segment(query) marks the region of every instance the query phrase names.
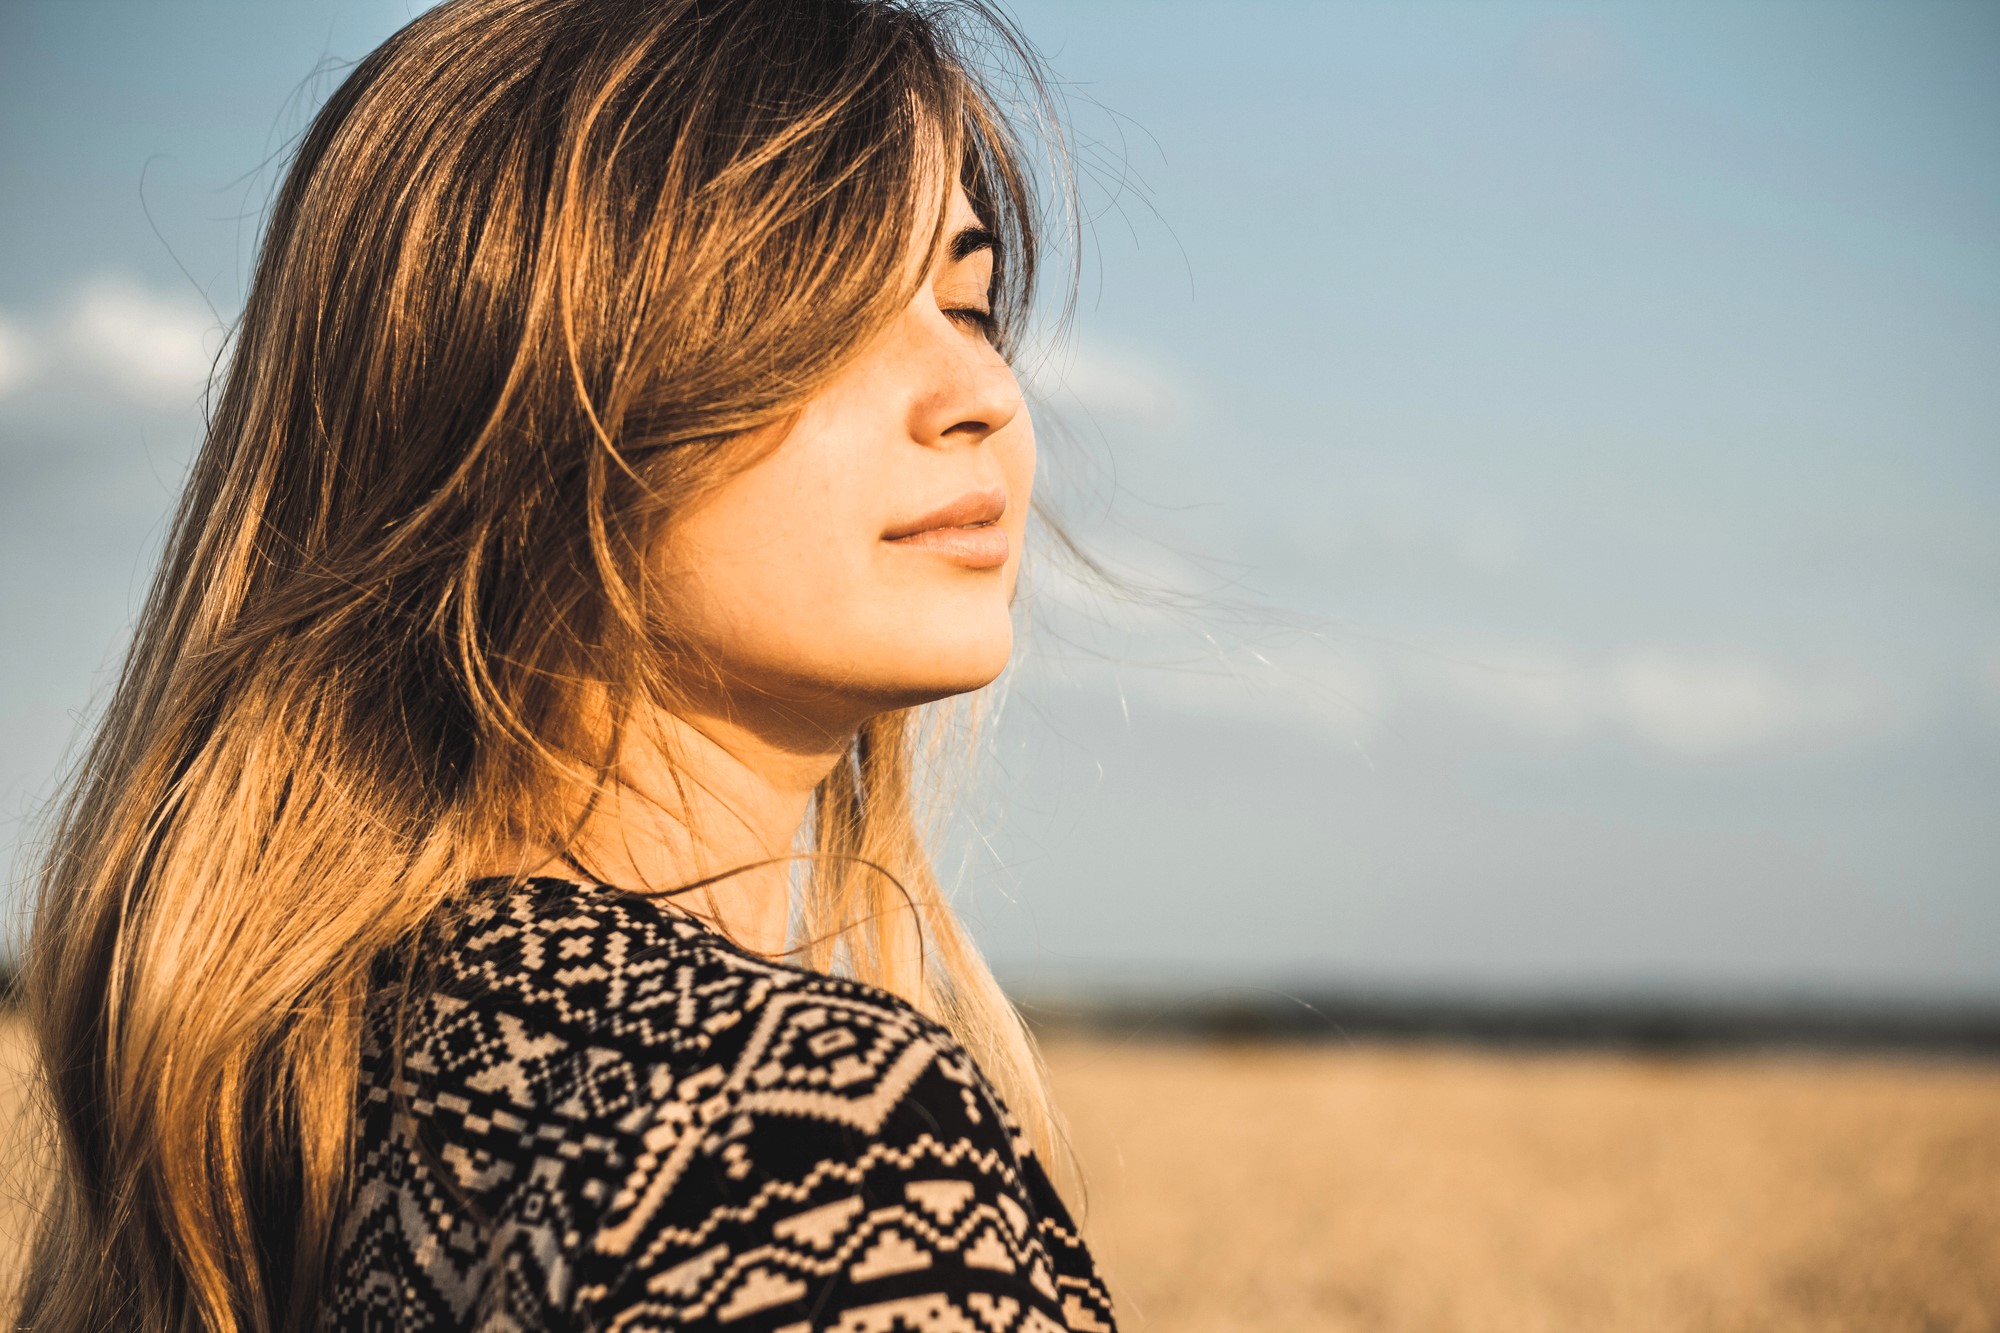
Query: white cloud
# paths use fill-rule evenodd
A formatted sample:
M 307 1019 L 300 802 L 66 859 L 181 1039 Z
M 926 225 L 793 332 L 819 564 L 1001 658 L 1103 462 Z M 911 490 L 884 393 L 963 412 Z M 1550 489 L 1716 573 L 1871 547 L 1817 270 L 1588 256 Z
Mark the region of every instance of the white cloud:
M 41 358 L 36 352 L 28 330 L 12 321 L 0 316 L 0 398 L 7 397 L 33 380 L 41 368 Z
M 1850 668 L 1785 666 L 1744 653 L 1647 648 L 1627 651 L 1588 665 L 1558 651 L 1512 648 L 1469 653 L 1431 675 L 1436 688 L 1453 703 L 1535 736 L 1569 741 L 1606 728 L 1651 749 L 1688 756 L 1750 753 L 1785 743 L 1839 741 L 1877 728 L 1894 713 L 1894 703 L 1880 683 Z
M 1054 350 L 1047 358 L 1027 369 L 1030 390 L 1060 411 L 1064 406 L 1078 406 L 1093 417 L 1157 424 L 1177 416 L 1185 406 L 1185 392 L 1170 373 L 1145 354 L 1129 348 L 1113 348 L 1102 344 L 1074 342 Z
M 100 276 L 87 281 L 76 294 L 64 324 L 64 340 L 75 358 L 120 389 L 157 406 L 189 406 L 208 379 L 221 333 L 214 316 L 197 300 L 161 294 L 117 276 Z
M 122 276 L 101 273 L 78 284 L 65 300 L 37 317 L 21 318 L 0 313 L 0 400 L 43 382 L 104 386 L 139 404 L 168 412 L 193 408 L 211 373 L 225 334 L 215 315 L 196 297 L 151 289 Z
M 1559 647 L 1504 644 L 1437 656 L 1346 641 L 1337 627 L 1316 633 L 1269 618 L 1260 626 L 1241 618 L 1229 630 L 1203 630 L 1200 609 L 1161 614 L 1149 633 L 1135 630 L 1101 650 L 1068 651 L 1085 643 L 1066 622 L 1058 642 L 1030 649 L 1033 677 L 1110 691 L 1128 709 L 1142 702 L 1175 712 L 1301 724 L 1357 744 L 1418 719 L 1477 718 L 1537 743 L 1569 746 L 1607 737 L 1659 753 L 1688 758 L 1752 758 L 1780 751 L 1836 745 L 1879 733 L 1898 719 L 1900 703 L 1883 683 L 1852 665 L 1779 663 L 1739 651 L 1642 648 L 1591 658 Z M 2000 721 L 2000 659 L 1983 665 L 1986 699 Z
M 1646 651 L 1615 664 L 1608 674 L 1607 700 L 1613 716 L 1643 740 L 1659 748 L 1686 753 L 1704 753 L 1752 747 L 1799 726 L 1815 708 L 1806 691 L 1765 664 L 1744 660 L 1699 660 Z

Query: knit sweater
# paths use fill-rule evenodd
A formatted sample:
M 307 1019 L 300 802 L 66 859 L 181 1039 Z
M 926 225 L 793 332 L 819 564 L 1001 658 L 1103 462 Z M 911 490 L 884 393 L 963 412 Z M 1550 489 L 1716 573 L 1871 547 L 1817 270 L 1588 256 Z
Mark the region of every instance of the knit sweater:
M 362 1065 L 352 1185 L 321 1310 L 322 1328 L 344 1330 L 715 1330 L 719 1333 L 1078 1333 L 1114 1329 L 1108 1294 L 1073 1223 L 1005 1107 L 966 1051 L 940 1026 L 879 989 L 765 960 L 661 902 L 604 887 L 538 880 L 481 885 L 429 952 L 436 965 L 404 1011 L 400 1068 L 385 997 L 371 1025 Z

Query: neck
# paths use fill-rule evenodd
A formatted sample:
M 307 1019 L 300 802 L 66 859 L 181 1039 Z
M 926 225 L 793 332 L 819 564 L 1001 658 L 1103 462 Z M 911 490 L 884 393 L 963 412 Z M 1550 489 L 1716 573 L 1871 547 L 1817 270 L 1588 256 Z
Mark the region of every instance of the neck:
M 745 948 L 776 955 L 788 945 L 792 848 L 815 789 L 846 750 L 848 737 L 825 736 L 803 746 L 793 737 L 778 742 L 730 718 L 655 714 L 631 728 L 609 787 L 571 847 L 573 858 L 602 882 L 639 893 L 664 893 L 717 876 L 726 876 L 672 900 L 675 906 L 706 918 Z M 565 874 L 565 862 L 552 856 L 535 873 Z

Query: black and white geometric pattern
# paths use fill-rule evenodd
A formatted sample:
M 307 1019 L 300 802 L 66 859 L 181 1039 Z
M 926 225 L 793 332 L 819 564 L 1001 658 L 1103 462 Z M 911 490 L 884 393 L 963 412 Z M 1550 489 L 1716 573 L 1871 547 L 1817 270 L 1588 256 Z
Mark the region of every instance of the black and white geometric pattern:
M 1114 1327 L 1108 1294 L 1068 1214 L 995 1093 L 949 1032 L 879 989 L 763 960 L 654 901 L 605 888 L 539 880 L 487 887 L 435 948 L 438 970 L 409 1012 L 403 1069 L 392 1069 L 390 1035 L 377 1029 L 364 1054 L 353 1187 L 322 1309 L 321 1327 L 340 1330 L 714 1330 L 721 1333 L 1106 1333 Z

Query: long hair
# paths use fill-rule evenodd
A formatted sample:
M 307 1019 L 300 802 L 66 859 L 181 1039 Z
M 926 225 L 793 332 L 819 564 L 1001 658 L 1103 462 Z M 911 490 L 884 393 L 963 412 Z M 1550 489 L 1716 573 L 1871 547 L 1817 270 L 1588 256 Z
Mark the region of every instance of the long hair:
M 941 224 L 938 163 L 952 164 L 1002 248 L 993 296 L 1006 350 L 1035 281 L 1037 195 L 1003 103 L 975 71 L 988 55 L 1034 74 L 1032 49 L 986 8 L 852 0 L 450 0 L 411 23 L 356 66 L 307 129 L 274 204 L 231 358 L 120 679 L 55 817 L 27 955 L 25 991 L 55 1125 L 56 1178 L 21 1297 L 18 1326 L 42 1330 L 265 1330 L 308 1321 L 343 1199 L 359 1053 L 372 985 L 476 875 L 523 845 L 566 849 L 611 773 L 623 723 L 679 697 L 644 556 L 662 525 L 742 464 L 745 437 L 788 418 L 915 294 L 904 258 Z M 920 828 L 928 711 L 877 716 L 817 793 L 797 913 L 807 963 L 885 985 L 941 1019 L 967 1044 L 1049 1157 L 1057 1137 L 1032 1043 L 940 895 Z

